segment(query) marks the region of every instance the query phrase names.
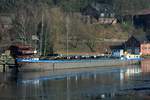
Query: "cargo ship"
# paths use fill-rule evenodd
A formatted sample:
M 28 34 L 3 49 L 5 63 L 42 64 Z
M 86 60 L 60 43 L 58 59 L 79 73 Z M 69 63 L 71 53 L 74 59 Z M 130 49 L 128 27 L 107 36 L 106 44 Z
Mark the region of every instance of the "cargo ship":
M 138 60 L 129 60 L 113 59 L 86 59 L 80 60 L 82 59 L 78 60 L 39 60 L 23 59 L 19 59 L 17 60 L 19 65 L 20 65 L 19 71 L 41 71 L 50 70 L 67 69 L 84 68 L 88 68 L 103 67 L 120 66 L 124 66 L 132 64 L 136 64 L 140 61 Z
M 64 69 L 81 68 L 91 68 L 98 67 L 115 66 L 124 66 L 130 64 L 134 64 L 139 62 L 138 60 L 134 60 L 130 61 L 129 60 L 113 59 L 100 56 L 81 56 L 80 55 L 76 56 L 63 56 L 57 55 L 56 58 L 55 57 L 51 57 L 55 59 L 40 59 L 39 57 L 36 57 L 37 53 L 37 51 L 30 46 L 21 46 L 15 45 L 17 46 L 13 46 L 11 52 L 12 50 L 12 53 L 16 59 L 16 62 L 19 67 L 18 66 L 19 71 L 38 71 L 53 70 Z

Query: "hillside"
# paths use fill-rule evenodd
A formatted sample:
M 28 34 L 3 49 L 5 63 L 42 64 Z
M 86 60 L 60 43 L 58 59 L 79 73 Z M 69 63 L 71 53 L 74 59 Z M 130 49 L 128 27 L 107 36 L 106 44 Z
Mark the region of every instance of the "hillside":
M 84 23 L 84 17 L 80 11 L 82 9 L 94 1 L 87 0 L 89 1 L 85 3 L 85 0 L 80 0 L 80 2 L 74 4 L 75 0 L 67 2 L 65 0 L 61 2 L 54 0 L 55 2 L 45 0 L 44 2 L 40 1 L 34 2 L 34 0 L 28 1 L 17 1 L 12 2 L 7 2 L 6 5 L 4 1 L 2 6 L 0 8 L 0 41 L 0 45 L 1 49 L 6 48 L 13 44 L 18 43 L 23 45 L 27 45 L 25 44 L 31 45 L 41 51 L 44 55 L 48 53 L 59 52 L 66 52 L 68 47 L 68 52 L 103 52 L 107 51 L 108 47 L 111 45 L 119 44 L 123 41 L 127 40 L 128 36 L 132 34 L 132 33 L 136 34 L 143 33 L 143 31 L 139 31 L 133 27 L 130 21 L 120 22 L 120 19 L 122 15 L 122 12 L 129 10 L 125 5 L 118 13 L 117 9 L 119 8 L 114 8 L 115 17 L 118 19 L 119 23 L 113 25 L 109 24 L 89 23 Z M 111 2 L 98 2 L 101 3 L 105 3 L 109 6 L 113 7 L 114 4 L 118 5 L 119 1 L 113 1 Z M 145 6 L 142 8 L 135 7 L 135 8 L 141 9 L 145 8 Z M 94 2 L 98 3 L 96 0 Z M 119 5 L 115 7 L 120 7 Z M 120 3 L 123 4 L 123 2 Z
M 67 20 L 66 18 L 65 14 L 64 16 L 60 9 L 56 8 L 53 9 L 52 10 L 52 15 L 51 19 L 53 24 L 52 27 L 51 31 L 56 32 L 54 42 L 55 43 L 54 48 L 56 52 L 65 51 L 66 51 L 67 41 L 67 32 L 68 34 L 68 44 L 69 42 L 68 48 L 70 52 L 91 52 L 101 51 L 103 47 L 104 51 L 105 50 L 104 46 L 106 46 L 107 42 L 113 44 L 112 42 L 113 39 L 115 44 L 117 40 L 120 41 L 126 40 L 128 37 L 129 32 L 133 29 L 125 30 L 125 26 L 119 25 L 121 24 L 111 25 L 92 24 L 84 23 L 81 21 L 82 17 L 81 15 L 77 13 L 73 14 L 67 16 Z M 68 23 L 66 22 L 68 19 Z M 57 27 L 54 26 L 56 25 Z M 57 14 L 58 13 L 60 14 Z M 60 16 L 57 16 L 58 15 Z
M 53 48 L 55 53 L 56 52 L 64 51 L 66 50 L 67 40 L 67 32 L 68 34 L 68 40 L 69 46 L 68 44 L 69 51 L 78 52 L 82 51 L 85 52 L 97 51 L 98 48 L 103 47 L 98 44 L 102 44 L 100 42 L 108 41 L 113 39 L 114 40 L 126 40 L 129 32 L 133 30 L 125 30 L 123 26 L 119 24 L 113 25 L 106 25 L 94 24 L 86 23 L 82 22 L 82 17 L 79 13 L 69 14 L 67 16 L 59 9 L 61 8 L 51 8 L 51 10 L 47 13 L 43 15 L 44 24 L 45 24 L 43 31 L 42 38 L 41 37 L 40 32 L 36 31 L 32 30 L 27 30 L 25 34 L 23 33 L 16 33 L 21 31 L 16 29 L 17 27 L 21 29 L 23 29 L 13 24 L 17 24 L 16 23 L 12 23 L 11 29 L 3 31 L 6 32 L 0 35 L 2 35 L 1 45 L 5 44 L 9 44 L 10 45 L 17 42 L 21 42 L 22 44 L 22 41 L 29 43 L 27 44 L 36 45 L 32 42 L 31 37 L 31 36 L 37 33 L 38 36 L 39 34 L 39 39 L 41 39 L 43 38 L 42 42 L 43 44 L 43 48 L 45 47 L 47 51 L 49 48 Z M 31 27 L 32 20 L 27 24 L 28 26 L 25 25 L 26 28 Z M 23 38 L 27 40 L 23 40 L 20 38 Z M 52 47 L 47 47 L 47 45 L 51 46 Z M 39 27 L 40 25 L 40 20 L 39 22 Z M 12 20 L 16 20 L 14 19 L 12 18 Z M 29 33 L 32 32 L 33 31 L 33 33 Z M 21 36 L 23 37 L 18 37 Z

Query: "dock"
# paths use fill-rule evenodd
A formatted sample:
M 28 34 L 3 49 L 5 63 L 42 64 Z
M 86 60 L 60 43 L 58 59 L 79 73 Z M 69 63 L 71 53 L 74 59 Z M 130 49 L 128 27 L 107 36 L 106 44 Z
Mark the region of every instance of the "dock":
M 15 63 L 15 59 L 9 55 L 8 55 L 4 53 L 0 55 L 0 72 L 8 72 L 12 69 L 15 69 L 16 65 Z

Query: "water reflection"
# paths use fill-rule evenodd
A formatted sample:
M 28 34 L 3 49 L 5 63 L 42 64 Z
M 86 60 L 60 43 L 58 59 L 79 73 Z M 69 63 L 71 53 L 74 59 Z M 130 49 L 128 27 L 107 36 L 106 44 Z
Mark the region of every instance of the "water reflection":
M 149 99 L 150 87 L 150 81 L 148 63 L 150 61 L 142 61 L 140 66 L 136 65 L 122 67 L 98 68 L 90 69 L 68 70 L 64 70 L 52 72 L 30 73 L 15 73 L 17 74 L 12 76 L 12 75 L 8 73 L 4 74 L 5 73 L 0 73 L 0 80 L 1 78 L 0 87 L 0 100 L 98 100 L 102 99 L 113 100 L 125 100 L 130 99 L 134 100 Z
M 142 61 L 141 62 L 141 69 L 143 73 L 147 73 L 150 72 L 150 59 L 146 59 Z

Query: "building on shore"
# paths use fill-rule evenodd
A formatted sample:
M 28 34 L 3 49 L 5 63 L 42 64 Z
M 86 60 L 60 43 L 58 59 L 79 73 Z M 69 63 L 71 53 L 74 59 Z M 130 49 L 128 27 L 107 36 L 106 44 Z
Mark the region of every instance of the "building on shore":
M 147 48 L 150 48 L 150 43 L 148 43 L 148 40 L 145 35 L 135 35 L 137 36 L 133 35 L 131 36 L 130 36 L 128 40 L 125 42 L 119 45 L 115 46 L 111 46 L 110 48 L 112 52 L 113 57 L 115 54 L 115 57 L 120 57 L 122 55 L 122 51 L 125 52 L 127 52 L 129 54 L 141 54 L 141 53 L 145 55 L 145 54 L 149 53 L 147 54 L 150 54 L 150 49 Z
M 124 47 L 125 51 L 131 54 L 140 54 L 140 45 L 145 42 L 148 41 L 146 37 L 144 36 L 146 35 L 134 35 L 130 36 L 130 38 L 124 43 Z
M 121 57 L 124 53 L 124 49 L 122 44 L 114 46 L 112 46 L 110 48 L 112 53 L 112 57 Z
M 150 43 L 142 43 L 140 47 L 141 53 L 143 55 L 150 55 Z
M 96 24 L 116 24 L 117 22 L 117 18 L 115 18 L 115 12 L 113 11 L 113 7 L 110 5 L 106 3 L 93 3 L 87 6 L 81 10 L 83 17 L 83 21 L 87 23 Z
M 33 58 L 36 53 L 37 55 L 37 51 L 31 46 L 27 45 L 13 45 L 10 47 L 11 55 L 15 58 Z

